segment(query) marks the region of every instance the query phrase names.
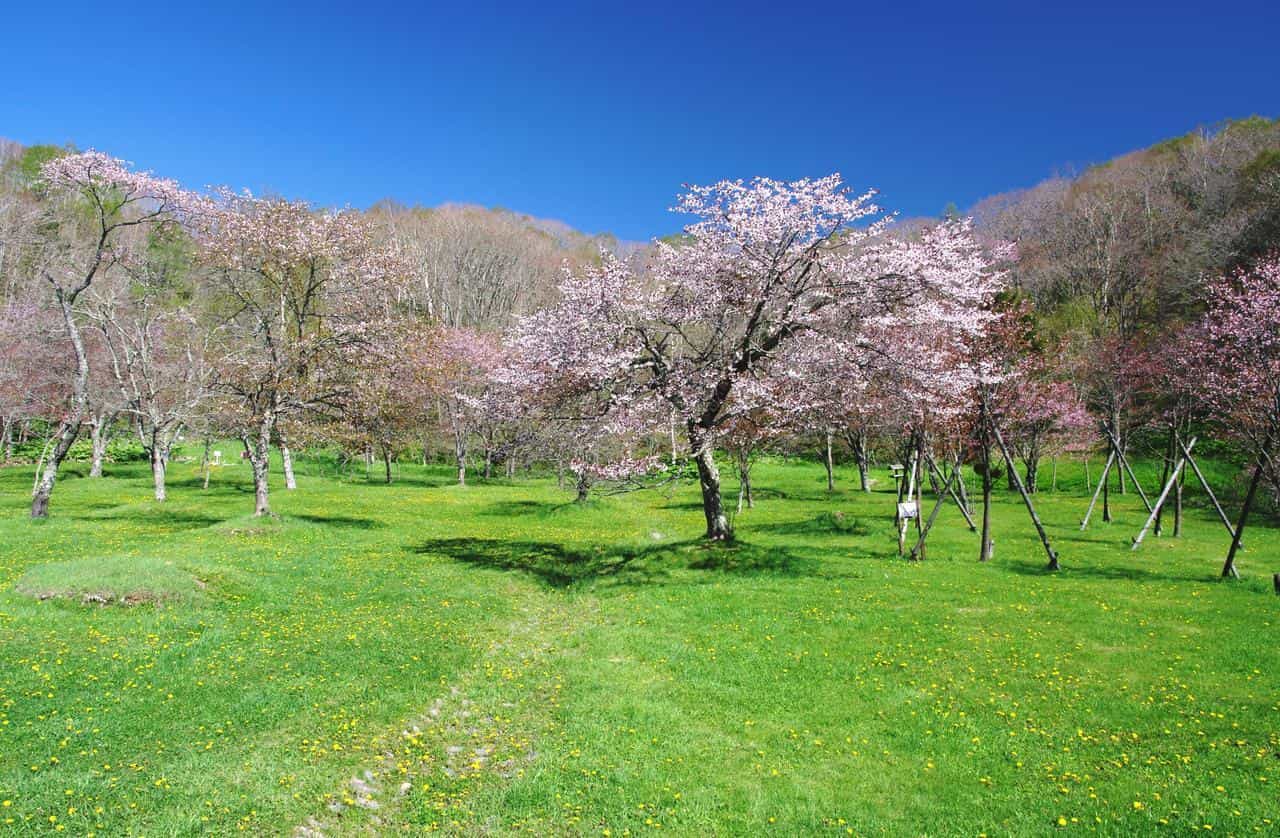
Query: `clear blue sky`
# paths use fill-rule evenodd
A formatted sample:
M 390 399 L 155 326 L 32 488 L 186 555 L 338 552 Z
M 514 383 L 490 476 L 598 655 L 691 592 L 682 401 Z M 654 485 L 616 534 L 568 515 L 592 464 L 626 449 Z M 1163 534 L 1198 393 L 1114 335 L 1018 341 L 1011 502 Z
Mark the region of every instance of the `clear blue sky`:
M 840 170 L 853 185 L 878 187 L 884 203 L 908 215 L 937 214 L 949 200 L 966 207 L 978 199 L 1229 117 L 1280 115 L 1280 1 L 1232 0 L 1215 3 L 974 3 L 723 3 L 446 3 L 149 3 L 105 0 L 91 4 L 23 2 L 0 13 L 0 134 L 25 143 L 64 142 L 105 150 L 193 186 L 225 184 L 331 204 L 366 206 L 383 197 L 430 205 L 453 200 L 498 205 L 635 240 L 672 232 L 681 220 L 665 211 L 682 184 L 761 174 L 785 179 Z

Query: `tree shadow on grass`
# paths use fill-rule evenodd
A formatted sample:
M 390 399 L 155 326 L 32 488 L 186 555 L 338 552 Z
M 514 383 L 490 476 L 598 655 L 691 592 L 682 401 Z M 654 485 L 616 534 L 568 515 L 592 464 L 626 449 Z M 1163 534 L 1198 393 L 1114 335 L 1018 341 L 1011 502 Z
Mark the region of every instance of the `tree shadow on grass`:
M 548 514 L 572 508 L 574 504 L 570 501 L 555 503 L 549 501 L 525 500 L 507 500 L 491 503 L 477 514 L 501 517 L 535 514 Z
M 1003 564 L 1004 569 L 1020 575 L 1033 576 L 1061 575 L 1080 578 L 1115 580 L 1123 580 L 1142 583 L 1147 582 L 1173 582 L 1180 583 L 1213 581 L 1219 577 L 1220 565 L 1206 564 L 1203 572 L 1172 572 L 1164 568 L 1149 570 L 1129 565 L 1072 565 L 1069 556 L 1059 557 L 1063 567 L 1057 571 L 1047 570 L 1047 562 L 1014 561 Z
M 225 518 L 200 512 L 176 510 L 159 506 L 152 508 L 141 508 L 127 504 L 125 510 L 109 513 L 73 514 L 66 516 L 76 520 L 106 522 L 122 522 L 154 528 L 175 530 L 196 529 L 212 526 L 222 522 Z
M 852 516 L 837 511 L 822 513 L 810 519 L 752 525 L 752 529 L 781 535 L 796 536 L 831 536 L 835 535 L 866 536 L 871 534 L 872 530 L 863 519 Z
M 709 543 L 700 540 L 639 546 L 624 544 L 586 549 L 574 548 L 552 542 L 518 541 L 478 538 L 453 538 L 428 541 L 410 549 L 421 555 L 440 555 L 454 560 L 496 569 L 529 573 L 553 588 L 566 588 L 580 583 L 606 580 L 612 584 L 625 585 L 653 584 L 666 579 L 675 571 L 686 570 L 744 575 L 767 575 L 786 576 L 819 575 L 819 563 L 781 548 L 753 545 L 739 541 L 727 544 Z
M 342 528 L 371 529 L 385 527 L 386 523 L 369 518 L 344 516 L 329 516 L 314 514 L 291 514 L 284 517 L 315 524 Z

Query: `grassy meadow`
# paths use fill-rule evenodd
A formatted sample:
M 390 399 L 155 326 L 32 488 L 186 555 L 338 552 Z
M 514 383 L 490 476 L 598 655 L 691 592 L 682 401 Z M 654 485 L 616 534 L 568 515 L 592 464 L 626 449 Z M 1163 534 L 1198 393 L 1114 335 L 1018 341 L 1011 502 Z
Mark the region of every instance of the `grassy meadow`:
M 1159 834 L 1280 834 L 1280 604 L 1269 579 L 1280 567 L 1280 534 L 1263 519 L 1246 535 L 1239 582 L 1217 579 L 1228 537 L 1210 510 L 1193 503 L 1181 538 L 1151 536 L 1137 553 L 1128 544 L 1146 516 L 1136 495 L 1114 496 L 1115 522 L 1078 530 L 1087 500 L 1078 466 L 1061 466 L 1057 487 L 1036 500 L 1064 566 L 1052 575 L 1016 494 L 997 492 L 995 560 L 979 565 L 977 540 L 952 506 L 943 510 L 922 563 L 897 559 L 890 479 L 878 470 L 877 493 L 858 493 L 852 468 L 828 494 L 821 465 L 770 460 L 757 467 L 757 507 L 736 516 L 737 543 L 707 547 L 694 482 L 573 504 L 551 479 L 480 480 L 456 487 L 447 468 L 403 467 L 395 484 L 339 477 L 304 459 L 296 492 L 273 486 L 274 519 L 253 520 L 249 467 L 238 462 L 218 470 L 206 492 L 191 461 L 173 464 L 168 503 L 152 502 L 145 464 L 112 466 L 103 480 L 68 475 L 57 485 L 49 521 L 28 520 L 31 468 L 0 469 L 0 834 L 357 834 L 440 830 L 446 833 L 840 835 Z

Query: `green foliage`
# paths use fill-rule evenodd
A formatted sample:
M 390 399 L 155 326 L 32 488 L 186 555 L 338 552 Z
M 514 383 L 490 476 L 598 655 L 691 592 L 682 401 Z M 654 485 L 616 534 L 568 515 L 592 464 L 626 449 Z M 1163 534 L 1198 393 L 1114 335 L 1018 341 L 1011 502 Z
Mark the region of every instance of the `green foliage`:
M 18 156 L 6 162 L 0 174 L 6 182 L 19 189 L 33 189 L 37 187 L 40 179 L 41 167 L 47 162 L 75 151 L 74 146 L 34 145 L 25 148 Z
M 110 440 L 107 445 L 105 460 L 109 463 L 124 463 L 147 461 L 147 455 L 140 443 L 135 437 L 128 435 L 118 435 Z M 14 459 L 21 462 L 34 463 L 38 461 L 46 446 L 46 439 L 33 439 L 14 445 Z M 92 444 L 87 434 L 82 434 L 72 445 L 67 457 L 68 462 L 87 463 L 92 462 Z
M 997 551 L 990 564 L 976 562 L 977 541 L 951 506 L 941 511 L 924 563 L 903 563 L 894 550 L 892 479 L 876 469 L 876 492 L 858 493 L 853 468 L 837 471 L 838 491 L 828 494 L 820 464 L 764 460 L 755 467 L 757 507 L 738 515 L 736 544 L 703 545 L 696 483 L 603 498 L 583 507 L 542 478 L 454 486 L 448 469 L 405 466 L 396 485 L 330 480 L 304 458 L 297 492 L 272 491 L 279 519 L 248 518 L 250 470 L 238 461 L 218 471 L 206 493 L 194 463 L 174 463 L 167 504 L 152 503 L 145 465 L 117 468 L 107 480 L 64 479 L 48 522 L 29 521 L 30 469 L 0 470 L 0 803 L 0 831 L 38 835 L 62 825 L 66 834 L 285 834 L 314 819 L 324 834 L 507 834 L 736 834 L 1046 834 L 1060 828 L 1123 836 L 1213 828 L 1215 834 L 1275 833 L 1280 669 L 1276 600 L 1269 590 L 1280 534 L 1265 524 L 1249 529 L 1240 583 L 1217 580 L 1226 534 L 1193 488 L 1183 537 L 1150 537 L 1137 554 L 1128 545 L 1146 515 L 1135 493 L 1111 495 L 1115 522 L 1078 530 L 1088 497 L 1079 461 L 1059 463 L 1056 493 L 1046 464 L 1037 503 L 1065 567 L 1052 575 L 1015 494 L 998 492 L 993 512 Z M 162 607 L 107 608 L 34 600 L 25 591 L 32 582 L 111 578 L 111 590 L 128 590 L 153 573 L 177 590 L 197 578 L 208 586 Z M 1150 492 L 1160 467 L 1149 459 L 1136 467 Z M 1221 486 L 1236 470 L 1205 463 Z

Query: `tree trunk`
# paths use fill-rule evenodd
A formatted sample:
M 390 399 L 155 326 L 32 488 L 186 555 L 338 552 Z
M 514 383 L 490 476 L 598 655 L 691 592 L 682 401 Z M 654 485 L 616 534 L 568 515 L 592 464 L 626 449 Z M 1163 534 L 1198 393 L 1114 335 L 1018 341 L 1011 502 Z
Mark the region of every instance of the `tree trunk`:
M 1173 428 L 1171 427 L 1166 447 L 1162 470 L 1161 487 L 1165 486 L 1169 479 L 1170 471 L 1175 459 L 1174 449 L 1175 441 Z M 1163 533 L 1163 504 L 1157 504 L 1155 511 L 1154 534 L 1159 538 Z
M 1183 513 L 1183 491 L 1187 469 L 1184 467 L 1175 487 L 1174 506 L 1174 527 L 1173 536 L 1176 538 L 1181 536 Z
M 698 471 L 706 526 L 706 538 L 711 540 L 726 541 L 733 537 L 722 504 L 719 470 L 716 465 L 710 440 L 705 438 L 702 431 L 695 426 L 690 429 L 690 448 L 694 452 Z
M 1112 519 L 1109 502 L 1110 484 L 1110 475 L 1105 469 L 1101 478 L 1102 482 L 1103 520 L 1106 523 L 1110 523 Z M 1118 464 L 1114 470 L 1118 473 L 1122 472 L 1122 469 Z
M 576 496 L 575 497 L 575 503 L 585 503 L 588 499 L 592 482 L 585 467 L 578 475 L 575 485 Z
M 984 442 L 979 446 L 982 466 L 982 517 L 980 543 L 980 561 L 984 562 L 992 558 L 993 553 L 990 520 L 992 488 L 990 446 Z
M 290 448 L 284 438 L 280 437 L 278 443 L 279 451 L 281 456 L 283 473 L 285 478 L 285 486 L 287 490 L 295 490 L 297 487 L 293 466 L 293 462 Z
M 754 508 L 750 471 L 752 466 L 749 452 L 739 451 L 737 455 L 737 463 L 739 479 L 739 488 L 737 510 L 741 514 L 745 503 L 746 508 Z
M 383 446 L 382 450 L 385 473 L 385 481 L 388 485 L 392 483 L 392 471 L 390 450 L 388 446 Z
M 169 453 L 163 446 L 156 444 L 151 447 L 150 456 L 154 488 L 154 497 L 156 501 L 161 502 L 165 501 L 167 497 L 166 484 L 166 472 Z
M 89 474 L 89 478 L 101 478 L 103 474 L 103 465 L 109 437 L 107 433 L 107 426 L 111 419 L 100 417 L 90 423 L 91 447 L 91 466 Z
M 271 515 L 268 479 L 270 446 L 275 414 L 266 413 L 261 420 L 256 438 L 251 435 L 244 435 L 243 442 L 252 466 L 255 491 L 255 510 L 254 515 L 258 517 Z
M 1030 458 L 1025 463 L 1025 486 L 1028 493 L 1033 494 L 1037 493 L 1038 483 L 1038 468 L 1039 462 L 1038 458 Z
M 14 443 L 13 430 L 14 420 L 0 420 L 0 443 L 3 447 L 2 462 L 7 463 L 12 460 Z
M 827 489 L 829 492 L 834 491 L 835 486 L 833 468 L 834 470 L 833 453 L 832 434 L 828 431 L 825 435 L 825 440 L 824 463 L 826 471 L 827 481 Z
M 1117 450 L 1117 458 L 1122 464 L 1124 460 L 1124 439 L 1121 433 L 1118 413 L 1113 413 L 1111 420 L 1111 428 L 1114 438 L 1114 443 Z M 1120 495 L 1125 495 L 1127 492 L 1124 470 L 1121 468 L 1117 470 L 1119 483 L 1118 486 Z
M 208 490 L 211 474 L 210 455 L 210 451 L 211 443 L 210 439 L 206 436 L 204 442 L 204 449 L 202 465 L 203 475 L 203 483 L 202 490 Z
M 56 292 L 67 331 L 71 340 L 76 360 L 76 371 L 73 383 L 72 409 L 59 431 L 57 443 L 45 464 L 43 474 L 33 494 L 31 518 L 47 518 L 50 498 L 62 463 L 78 435 L 87 411 L 88 401 L 88 362 L 82 339 L 72 312 L 71 302 L 60 289 Z
M 455 440 L 455 456 L 457 467 L 457 480 L 459 486 L 466 486 L 466 446 L 464 441 L 459 436 Z

